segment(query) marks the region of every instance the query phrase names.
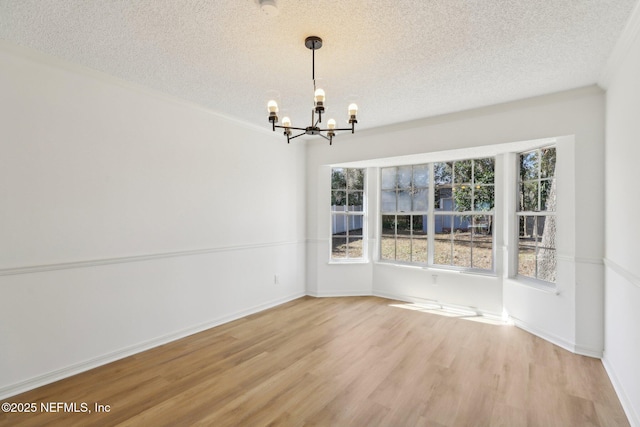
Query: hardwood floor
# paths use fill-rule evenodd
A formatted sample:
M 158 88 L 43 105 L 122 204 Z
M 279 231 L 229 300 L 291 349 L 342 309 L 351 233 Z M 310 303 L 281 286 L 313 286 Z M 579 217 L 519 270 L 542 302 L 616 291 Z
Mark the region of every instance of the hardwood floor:
M 215 328 L 8 399 L 4 402 L 35 402 L 39 410 L 33 414 L 0 413 L 0 425 L 129 426 L 197 425 L 208 426 L 531 426 L 625 426 L 629 425 L 600 360 L 575 355 L 512 326 L 487 324 L 415 310 L 412 305 L 374 297 L 316 298 L 306 297 Z M 40 405 L 49 402 L 75 403 L 80 411 L 84 402 L 92 412 L 43 412 Z M 109 412 L 96 413 L 94 404 L 109 405 Z

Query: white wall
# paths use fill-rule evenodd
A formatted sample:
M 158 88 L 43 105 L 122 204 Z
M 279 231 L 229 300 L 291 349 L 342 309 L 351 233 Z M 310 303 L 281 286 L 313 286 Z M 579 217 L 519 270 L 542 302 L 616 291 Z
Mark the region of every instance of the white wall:
M 446 304 L 474 307 L 482 311 L 499 314 L 504 307 L 520 326 L 574 351 L 595 356 L 601 355 L 603 346 L 602 312 L 603 266 L 603 196 L 604 93 L 595 86 L 490 107 L 336 137 L 332 146 L 319 142 L 309 142 L 307 153 L 307 187 L 309 191 L 307 230 L 309 241 L 307 272 L 307 289 L 320 295 L 348 293 L 352 290 L 408 300 L 437 300 Z M 545 292 L 506 278 L 505 252 L 513 249 L 500 233 L 496 233 L 498 276 L 476 276 L 443 270 L 410 268 L 372 262 L 364 265 L 336 265 L 328 263 L 329 227 L 329 165 L 378 165 L 388 162 L 388 158 L 399 162 L 416 155 L 446 156 L 465 148 L 468 157 L 487 155 L 496 145 L 554 137 L 558 140 L 565 163 L 559 181 L 563 182 L 562 240 L 559 244 L 559 293 Z M 497 208 L 497 216 L 509 210 Z M 437 283 L 433 283 L 433 274 L 438 274 Z M 375 238 L 374 230 L 370 230 L 369 237 Z M 376 241 L 369 244 L 375 249 Z
M 303 295 L 305 291 L 304 145 L 288 145 L 268 132 L 245 126 L 195 106 L 4 42 L 0 46 L 0 296 L 0 396 L 6 396 L 242 315 Z
M 639 253 L 640 231 L 638 216 L 640 209 L 640 200 L 638 188 L 638 160 L 640 156 L 640 57 L 640 7 L 635 10 L 635 32 L 627 32 L 635 35 L 626 46 L 627 54 L 621 56 L 608 86 L 606 99 L 607 115 L 606 149 L 605 156 L 606 185 L 605 260 L 606 265 L 605 310 L 605 354 L 603 360 L 632 425 L 640 426 L 640 370 L 638 366 L 640 359 L 640 261 Z

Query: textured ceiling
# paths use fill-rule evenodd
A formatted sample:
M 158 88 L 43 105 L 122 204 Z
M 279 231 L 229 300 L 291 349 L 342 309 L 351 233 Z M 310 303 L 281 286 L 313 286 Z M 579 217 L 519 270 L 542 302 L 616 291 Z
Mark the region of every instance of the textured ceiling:
M 89 67 L 202 105 L 218 112 L 268 129 L 266 102 L 272 90 L 278 93 L 281 111 L 289 114 L 296 126 L 308 126 L 312 107 L 311 51 L 304 47 L 305 36 L 316 35 L 324 39 L 324 46 L 316 52 L 316 78 L 327 94 L 327 111 L 342 125 L 347 122 L 346 104 L 355 100 L 360 107 L 359 128 L 367 128 L 473 108 L 588 85 L 596 83 L 638 0 L 393 0 L 374 1 L 352 0 L 277 0 L 279 15 L 267 17 L 253 0 L 0 0 L 0 39 L 39 50 L 71 62 Z

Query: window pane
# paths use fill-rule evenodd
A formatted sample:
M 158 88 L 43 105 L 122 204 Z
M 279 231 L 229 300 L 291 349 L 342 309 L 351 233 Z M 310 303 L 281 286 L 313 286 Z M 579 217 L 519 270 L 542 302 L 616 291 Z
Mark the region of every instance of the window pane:
M 434 184 L 450 184 L 452 181 L 452 162 L 447 163 L 443 162 L 441 163 L 434 163 Z
M 413 167 L 413 184 L 414 188 L 423 188 L 428 186 L 429 179 L 429 170 L 428 165 L 417 165 Z
M 346 174 L 344 168 L 333 168 L 332 170 L 331 189 L 346 189 Z
M 492 227 L 493 217 L 490 215 L 475 215 L 473 218 L 473 224 L 471 230 L 471 239 L 473 244 L 472 249 L 472 268 L 476 268 L 489 270 L 493 270 L 493 246 Z
M 463 232 L 467 232 L 471 226 L 471 217 L 466 215 L 458 215 L 454 216 L 454 231 Z
M 537 180 L 532 182 L 526 182 L 520 184 L 520 201 L 519 199 L 520 207 L 519 211 L 538 211 L 538 184 Z
M 539 216 L 538 219 L 538 234 L 541 238 L 540 245 L 545 248 L 556 249 L 556 220 L 555 216 Z
M 364 169 L 347 169 L 347 188 L 350 190 L 364 190 Z
M 383 236 L 381 240 L 380 256 L 382 260 L 395 260 L 395 237 L 387 237 Z
M 473 222 L 471 226 L 474 237 L 474 241 L 481 240 L 480 236 L 492 236 L 492 229 L 493 215 L 473 215 Z
M 397 235 L 402 235 L 409 236 L 411 231 L 411 216 L 409 215 L 398 215 L 397 218 Z
M 351 236 L 363 236 L 363 215 L 347 215 L 348 235 Z
M 435 218 L 434 241 L 434 264 L 447 265 L 452 265 L 452 240 L 453 216 L 449 215 L 436 215 Z
M 487 158 L 483 159 L 478 159 L 474 161 L 474 184 L 493 184 L 495 175 L 494 170 L 494 165 L 495 161 L 494 158 Z
M 537 257 L 536 256 L 538 279 L 543 280 L 549 282 L 555 283 L 556 279 L 556 265 L 557 267 L 556 251 L 553 249 L 542 248 L 538 248 Z
M 398 215 L 396 219 L 397 225 L 396 231 L 397 235 L 396 246 L 396 260 L 400 261 L 409 262 L 411 261 L 411 216 L 407 215 Z
M 472 169 L 472 160 L 463 160 L 454 162 L 454 182 L 462 184 L 463 183 L 471 183 Z
M 395 166 L 390 168 L 383 168 L 381 174 L 381 188 L 386 190 L 391 189 L 396 189 L 396 170 Z
M 347 221 L 347 215 L 343 214 L 332 214 L 332 235 L 341 234 L 346 234 L 348 226 Z
M 393 215 L 383 215 L 382 218 L 382 234 L 385 235 L 391 236 L 395 236 L 395 216 Z
M 412 262 L 423 263 L 427 263 L 428 258 L 427 257 L 427 215 L 414 215 L 412 218 L 412 253 L 411 258 Z
M 453 235 L 454 239 L 454 244 L 453 248 L 454 250 L 453 265 L 461 267 L 471 268 L 471 241 L 470 234 L 468 229 L 459 228 Z
M 391 260 L 395 260 L 395 216 L 391 215 L 382 215 L 382 231 L 380 253 L 382 259 Z
M 348 240 L 347 238 L 348 254 L 349 258 L 363 258 L 363 242 L 362 237 L 355 237 L 349 236 Z
M 347 203 L 349 211 L 363 211 L 363 191 L 347 191 Z
M 555 180 L 542 180 L 540 183 L 540 198 L 541 196 L 540 205 L 543 211 L 556 211 L 556 195 Z
M 413 195 L 413 211 L 426 211 L 428 208 L 428 200 L 427 202 L 428 194 L 428 189 L 421 189 L 415 190 L 414 188 Z
M 411 184 L 412 172 L 412 166 L 402 166 L 397 168 L 397 180 L 398 188 L 410 188 Z
M 427 235 L 427 215 L 412 215 L 412 232 L 414 237 L 421 237 Z
M 550 147 L 541 149 L 541 178 L 555 177 L 556 155 L 556 151 L 555 147 Z
M 453 211 L 452 187 L 448 187 L 436 186 L 435 191 L 435 209 L 447 211 Z
M 472 261 L 472 268 L 484 269 L 487 270 L 493 270 L 493 253 L 492 244 L 490 240 L 486 241 L 481 241 L 477 242 L 475 240 L 473 244 Z
M 536 233 L 535 232 L 535 216 L 530 216 L 519 216 L 519 235 L 520 239 L 526 239 L 535 237 Z
M 409 262 L 411 261 L 411 238 L 407 236 L 403 237 L 404 236 L 398 236 L 396 242 L 396 261 Z
M 398 206 L 397 208 L 399 212 L 407 212 L 411 211 L 411 195 L 409 190 L 402 190 L 397 192 L 398 198 Z
M 393 191 L 382 191 L 381 196 L 381 208 L 382 212 L 396 212 L 396 192 L 392 190 Z
M 520 216 L 519 219 L 518 274 L 529 277 L 536 278 L 536 248 L 537 244 L 536 239 L 536 216 Z
M 524 153 L 520 155 L 520 173 L 521 181 L 531 180 L 534 179 L 538 179 L 538 169 L 539 164 L 538 151 L 533 151 L 528 153 Z
M 434 232 L 437 234 L 441 234 L 443 233 L 448 234 L 453 230 L 452 221 L 453 216 L 449 215 L 435 215 L 435 221 L 434 228 L 435 226 Z
M 536 274 L 535 270 L 536 268 L 535 251 L 535 247 L 530 244 L 530 242 L 519 243 L 518 256 L 518 274 L 524 276 L 528 277 L 535 278 Z
M 471 189 L 468 185 L 466 186 L 457 186 L 453 189 L 453 193 L 456 211 L 471 211 Z
M 331 199 L 332 210 L 337 211 L 343 211 L 345 210 L 344 206 L 346 206 L 346 191 L 332 191 L 332 201 Z
M 333 236 L 332 239 L 332 258 L 347 258 L 347 250 L 346 237 L 337 237 Z
M 494 208 L 495 198 L 494 185 L 487 185 L 483 186 L 477 185 L 474 191 L 474 205 L 473 207 L 475 211 L 489 211 Z

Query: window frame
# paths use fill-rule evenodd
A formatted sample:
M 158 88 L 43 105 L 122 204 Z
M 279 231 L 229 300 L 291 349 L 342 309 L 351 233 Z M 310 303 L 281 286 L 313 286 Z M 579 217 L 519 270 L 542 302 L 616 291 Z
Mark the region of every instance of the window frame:
M 480 216 L 490 216 L 490 227 L 494 229 L 496 216 L 495 195 L 496 184 L 495 180 L 496 156 L 468 158 L 456 160 L 389 166 L 380 168 L 379 176 L 380 180 L 379 191 L 380 202 L 377 214 L 379 222 L 378 234 L 379 238 L 377 261 L 386 264 L 406 265 L 424 268 L 444 269 L 489 275 L 496 275 L 496 244 L 495 231 L 491 229 L 491 267 L 487 269 L 474 266 L 473 247 L 478 247 L 482 244 L 474 245 L 473 230 L 469 235 L 470 253 L 469 266 L 459 266 L 453 264 L 453 254 L 455 250 L 455 234 L 453 229 L 449 233 L 451 248 L 451 264 L 438 264 L 434 262 L 435 252 L 435 241 L 438 240 L 435 232 L 436 218 L 441 218 L 459 216 L 467 216 L 472 218 Z M 436 184 L 434 169 L 435 163 L 453 163 L 470 161 L 472 165 L 470 171 L 470 183 L 464 183 L 472 186 L 476 184 L 480 187 L 492 187 L 493 206 L 487 210 L 474 210 L 474 188 L 470 191 L 471 203 L 470 210 L 456 211 L 452 203 L 452 210 L 442 211 L 436 209 L 436 204 L 440 199 L 436 200 L 436 187 L 443 184 Z M 399 210 L 397 193 L 401 189 L 397 182 L 398 170 L 402 167 L 424 167 L 428 167 L 427 193 L 426 210 Z M 426 221 L 426 261 L 422 262 L 413 260 L 414 254 L 414 232 L 413 225 L 415 216 L 422 216 Z M 410 241 L 410 260 L 398 259 L 397 253 L 398 239 L 397 225 L 399 216 L 408 216 L 410 225 L 409 233 L 407 237 Z M 396 169 L 396 211 L 385 210 L 383 206 L 384 201 L 383 192 L 391 190 L 383 185 L 383 177 L 384 169 Z M 474 170 L 475 162 L 484 159 L 491 159 L 493 170 L 492 183 L 476 182 Z M 394 217 L 394 258 L 385 258 L 383 245 L 385 238 L 385 223 L 389 222 L 384 217 Z M 455 181 L 455 168 L 452 167 L 450 185 L 453 194 L 453 188 L 462 184 Z M 416 187 L 412 181 L 409 188 L 413 191 Z
M 333 195 L 334 191 L 344 191 L 346 199 L 348 202 L 350 192 L 362 192 L 362 206 L 361 210 L 350 210 L 346 202 L 344 211 L 333 210 L 337 206 L 343 205 L 334 205 L 330 201 L 329 205 L 329 240 L 328 255 L 330 264 L 343 264 L 364 263 L 368 262 L 367 215 L 367 205 L 368 201 L 367 194 L 367 168 L 363 167 L 352 167 L 330 166 L 330 179 L 333 179 L 334 170 L 339 169 L 344 170 L 345 178 L 345 188 L 334 188 L 332 181 L 330 185 L 330 199 L 333 200 Z M 334 231 L 334 216 L 345 216 L 347 224 L 352 221 L 350 218 L 357 217 L 361 217 L 362 230 L 360 235 L 354 235 L 354 237 L 360 237 L 362 244 L 361 255 L 356 257 L 349 256 L 350 245 L 349 244 L 350 230 L 347 225 L 345 232 L 345 245 L 346 251 L 344 257 L 334 257 L 334 238 L 337 237 Z M 350 170 L 358 170 L 362 171 L 362 190 L 357 189 L 353 190 L 349 188 L 349 179 L 347 178 Z
M 557 144 L 550 144 L 542 146 L 536 147 L 515 153 L 516 170 L 515 175 L 515 204 L 514 208 L 515 214 L 514 232 L 512 237 L 514 250 L 512 259 L 514 264 L 513 277 L 519 281 L 541 287 L 543 289 L 553 289 L 557 288 L 558 260 L 557 233 L 557 206 L 552 210 L 541 209 L 542 182 L 551 181 L 549 189 L 553 188 L 557 199 L 557 167 L 558 163 L 557 154 Z M 520 266 L 520 234 L 522 226 L 520 219 L 524 218 L 526 222 L 528 217 L 534 218 L 534 226 L 531 228 L 536 230 L 536 239 L 539 227 L 538 219 L 543 216 L 546 222 L 551 217 L 555 227 L 554 248 L 542 248 L 546 250 L 553 250 L 555 258 L 555 269 L 553 273 L 554 282 L 539 277 L 538 268 L 538 248 L 542 245 L 535 241 L 533 258 L 535 276 L 529 276 L 521 273 Z M 522 180 L 520 156 L 532 152 L 541 153 L 537 162 L 537 176 L 533 179 Z M 537 182 L 536 199 L 536 210 L 521 210 L 521 189 L 523 184 Z M 546 149 L 555 149 L 554 168 L 553 176 L 542 176 L 542 156 L 541 152 Z
M 428 257 L 429 203 L 431 192 L 430 178 L 432 171 L 428 163 L 419 163 L 417 164 L 392 166 L 380 168 L 380 184 L 379 188 L 380 202 L 378 211 L 380 223 L 378 253 L 378 261 L 389 263 L 424 267 L 428 265 Z M 423 216 L 423 230 L 424 228 L 424 218 L 426 217 L 427 240 L 425 258 L 427 259 L 423 262 L 412 261 L 414 254 L 414 240 L 419 239 L 420 234 L 414 233 L 414 217 L 419 217 Z M 409 240 L 409 261 L 403 260 L 398 260 L 397 254 L 399 237 L 398 230 L 398 217 L 409 217 L 409 234 L 400 238 L 403 240 Z M 394 237 L 394 259 L 387 259 L 383 258 L 383 248 L 385 217 L 393 217 Z M 385 188 L 383 181 L 383 170 L 392 168 L 396 168 L 395 181 L 393 188 Z M 419 191 L 426 191 L 426 199 L 427 209 L 421 209 L 413 210 L 415 194 Z M 383 192 L 391 192 L 395 193 L 395 210 L 383 210 Z M 408 186 L 404 186 L 398 182 L 398 175 L 397 170 L 400 168 L 411 168 L 410 178 L 410 182 Z M 422 167 L 423 171 L 425 165 L 427 172 L 426 185 L 416 185 L 415 170 Z M 410 211 L 400 210 L 400 198 L 399 194 L 404 192 L 408 193 L 410 204 Z

